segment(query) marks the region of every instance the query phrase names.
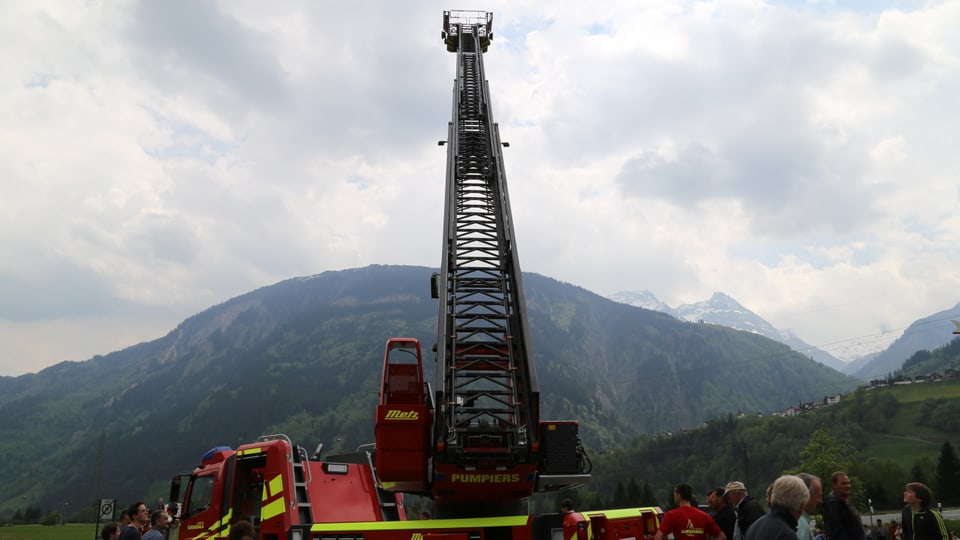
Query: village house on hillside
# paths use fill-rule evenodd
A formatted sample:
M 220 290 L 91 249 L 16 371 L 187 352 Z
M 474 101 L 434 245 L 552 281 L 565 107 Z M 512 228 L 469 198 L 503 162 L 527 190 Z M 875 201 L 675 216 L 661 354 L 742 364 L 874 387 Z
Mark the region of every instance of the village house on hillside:
M 953 368 L 947 368 L 942 375 L 936 372 L 912 377 L 900 375 L 883 379 L 873 379 L 865 386 L 866 390 L 895 385 L 914 384 L 929 382 L 935 382 L 960 378 L 960 370 Z M 844 394 L 835 394 L 824 397 L 823 402 L 812 402 L 791 406 L 784 410 L 772 412 L 772 415 L 785 417 L 798 415 L 808 411 L 839 403 Z M 742 412 L 739 416 L 743 416 Z
M 783 417 L 790 416 L 796 416 L 805 412 L 818 409 L 825 406 L 833 405 L 839 403 L 843 395 L 844 394 L 833 394 L 835 395 L 825 396 L 822 402 L 812 402 L 802 403 L 796 406 L 792 406 L 782 411 L 776 411 L 771 414 L 774 416 L 779 416 Z
M 952 368 L 947 368 L 942 375 L 935 372 L 930 374 L 911 377 L 900 375 L 883 379 L 873 379 L 864 388 L 868 390 L 895 385 L 926 383 L 960 378 L 960 370 Z M 772 413 L 772 416 L 785 417 L 797 416 L 806 412 L 839 403 L 844 395 L 839 393 L 823 397 L 822 401 L 802 403 Z M 656 437 L 660 438 L 672 436 L 673 432 L 660 432 Z M 737 418 L 748 416 L 741 408 L 736 415 Z M 762 412 L 757 412 L 757 416 L 764 416 Z
M 927 382 L 935 382 L 960 378 L 960 370 L 953 368 L 947 368 L 942 375 L 936 372 L 912 377 L 906 376 L 901 374 L 894 377 L 889 377 L 885 379 L 875 379 L 871 380 L 867 388 L 868 390 L 892 385 L 899 385 L 920 383 Z

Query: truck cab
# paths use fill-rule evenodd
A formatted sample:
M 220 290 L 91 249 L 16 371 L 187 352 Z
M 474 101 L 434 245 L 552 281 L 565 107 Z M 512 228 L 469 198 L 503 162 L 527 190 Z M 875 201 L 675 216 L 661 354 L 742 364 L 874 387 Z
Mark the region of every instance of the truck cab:
M 243 519 L 253 524 L 257 540 L 281 540 L 295 526 L 331 522 L 361 522 L 398 520 L 404 518 L 401 495 L 389 493 L 381 489 L 373 473 L 371 453 L 364 451 L 343 455 L 334 460 L 324 462 L 310 459 L 302 447 L 293 445 L 288 437 L 281 435 L 260 437 L 257 442 L 241 446 L 235 450 L 225 446 L 215 447 L 203 454 L 200 464 L 190 475 L 175 475 L 171 484 L 171 511 L 177 519 L 170 533 L 170 540 L 203 540 L 228 537 L 230 526 Z M 182 502 L 179 493 L 185 487 Z

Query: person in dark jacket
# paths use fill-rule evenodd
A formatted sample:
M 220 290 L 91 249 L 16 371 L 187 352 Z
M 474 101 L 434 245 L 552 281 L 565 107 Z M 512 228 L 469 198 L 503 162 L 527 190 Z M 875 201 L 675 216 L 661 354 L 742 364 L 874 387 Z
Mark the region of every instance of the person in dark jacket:
M 793 475 L 780 476 L 774 483 L 771 493 L 769 512 L 751 525 L 746 533 L 746 540 L 797 540 L 796 529 L 798 522 L 810 497 L 809 491 L 802 479 Z
M 832 491 L 823 499 L 822 508 L 823 519 L 828 539 L 833 540 L 865 540 L 864 527 L 858 511 L 851 500 L 852 486 L 848 476 L 845 472 L 839 471 L 831 475 L 832 483 Z
M 150 511 L 143 502 L 139 501 L 130 506 L 126 512 L 131 517 L 131 523 L 121 529 L 120 540 L 141 540 L 141 529 L 149 523 Z
M 736 518 L 736 514 L 732 507 L 726 501 L 724 488 L 720 487 L 715 487 L 707 493 L 706 499 L 712 513 L 713 519 L 721 529 L 729 540 L 733 540 L 733 535 Z
M 119 524 L 115 523 L 111 523 L 104 525 L 101 531 L 101 540 L 119 540 L 120 532 L 120 528 Z
M 743 540 L 751 525 L 757 520 L 764 515 L 764 511 L 760 504 L 748 493 L 744 484 L 739 481 L 734 481 L 728 483 L 725 487 L 725 496 L 729 505 L 735 508 L 736 518 L 733 540 Z
M 905 506 L 902 512 L 902 540 L 949 540 L 947 529 L 940 514 L 930 508 L 932 497 L 932 491 L 924 484 L 917 482 L 906 483 L 904 495 Z

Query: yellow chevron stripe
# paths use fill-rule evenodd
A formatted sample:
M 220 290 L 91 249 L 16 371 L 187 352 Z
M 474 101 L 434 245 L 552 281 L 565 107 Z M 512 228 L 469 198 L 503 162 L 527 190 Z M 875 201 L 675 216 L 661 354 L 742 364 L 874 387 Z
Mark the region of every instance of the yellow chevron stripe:
M 262 505 L 260 518 L 262 522 L 274 517 L 283 513 L 285 508 L 285 502 L 283 497 L 281 497 L 268 504 Z
M 263 493 L 263 503 L 269 498 L 279 495 L 282 495 L 283 487 L 283 480 L 281 475 L 277 475 L 266 484 L 267 489 Z
M 208 538 L 222 536 L 227 536 L 226 532 L 229 527 L 230 522 L 232 518 L 232 509 L 228 509 L 227 513 L 218 521 L 213 524 L 202 533 L 193 539 L 196 540 L 202 540 Z

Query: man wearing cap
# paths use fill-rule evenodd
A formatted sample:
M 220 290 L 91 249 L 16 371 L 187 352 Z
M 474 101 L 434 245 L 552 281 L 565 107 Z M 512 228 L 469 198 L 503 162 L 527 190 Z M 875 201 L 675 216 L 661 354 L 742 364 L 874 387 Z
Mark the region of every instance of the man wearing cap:
M 760 505 L 753 497 L 749 495 L 745 486 L 741 481 L 731 481 L 725 487 L 725 497 L 729 505 L 734 507 L 737 517 L 734 529 L 734 540 L 743 540 L 746 536 L 747 531 L 752 524 L 765 514 L 764 510 Z

